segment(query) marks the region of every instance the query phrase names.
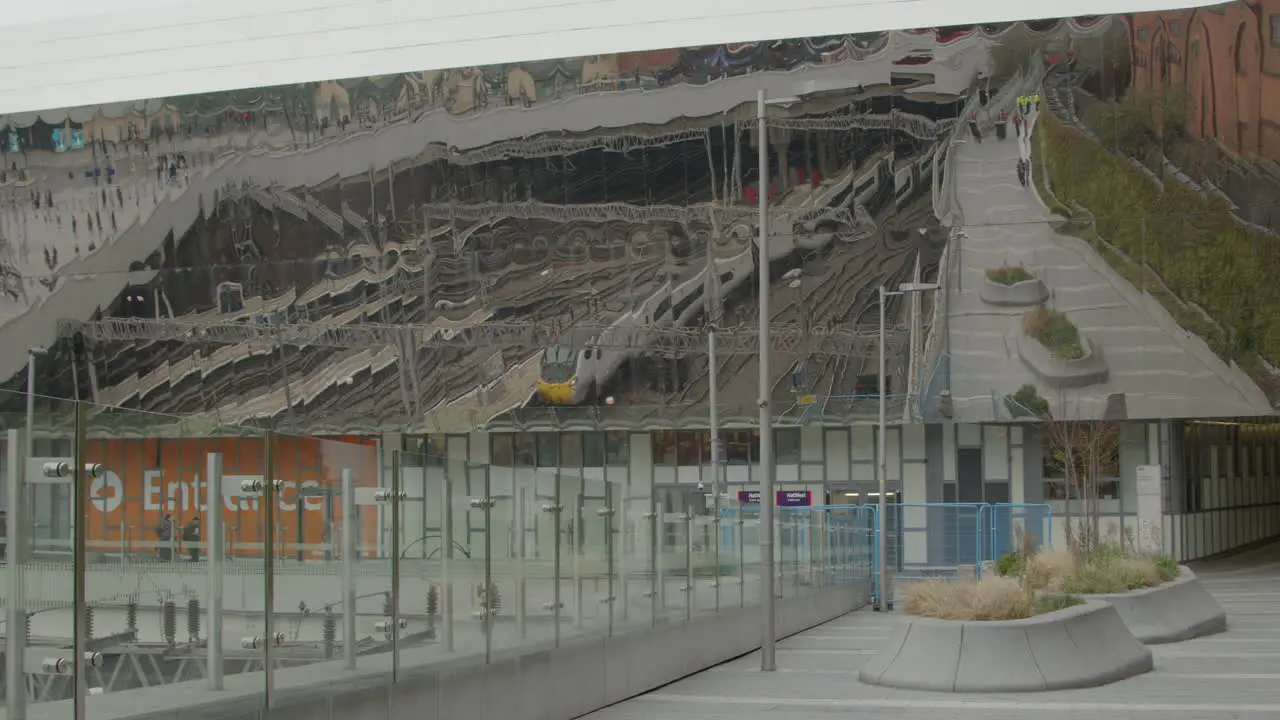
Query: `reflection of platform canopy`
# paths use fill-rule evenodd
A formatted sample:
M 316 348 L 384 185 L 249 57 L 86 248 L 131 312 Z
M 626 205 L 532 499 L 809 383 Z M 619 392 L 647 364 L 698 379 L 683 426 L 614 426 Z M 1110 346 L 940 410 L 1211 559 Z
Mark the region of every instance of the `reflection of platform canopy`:
M 782 128 L 799 131 L 847 131 L 855 129 L 878 130 L 893 130 L 905 133 L 921 140 L 935 140 L 954 126 L 955 119 L 934 120 L 920 115 L 895 110 L 890 113 L 873 114 L 867 113 L 837 117 L 801 118 L 771 117 L 768 122 L 770 128 Z M 756 121 L 740 120 L 736 123 L 739 133 L 754 128 Z
M 578 222 L 643 224 L 658 221 L 674 222 L 684 225 L 703 223 L 721 226 L 744 221 L 754 222 L 758 217 L 758 208 L 748 205 L 726 206 L 710 203 L 687 205 L 652 205 L 640 206 L 623 203 L 607 203 L 563 205 L 532 201 L 513 203 L 480 203 L 476 204 L 436 203 L 419 206 L 418 210 L 430 219 L 476 221 L 487 221 L 499 218 L 509 218 L 567 223 Z M 813 206 L 804 208 L 770 207 L 771 222 L 780 228 L 790 227 L 782 223 L 801 223 L 824 218 L 844 223 L 851 227 L 859 227 L 858 219 L 850 211 L 826 206 Z
M 71 337 L 80 332 L 86 339 L 99 342 L 142 341 L 209 342 L 227 344 L 256 343 L 348 349 L 382 346 L 409 347 L 421 345 L 464 349 L 522 347 L 536 349 L 559 345 L 621 349 L 646 348 L 656 353 L 677 356 L 707 354 L 707 334 L 704 328 L 643 327 L 625 328 L 589 323 L 568 325 L 553 321 L 511 322 L 490 322 L 449 331 L 434 325 L 418 324 L 386 325 L 373 323 L 341 326 L 325 323 L 294 322 L 280 325 L 199 321 L 175 319 L 110 318 L 98 321 L 60 320 L 59 337 Z M 878 329 L 855 326 L 811 326 L 788 324 L 771 327 L 771 347 L 777 352 L 818 356 L 868 356 L 877 352 Z M 753 327 L 723 329 L 717 332 L 717 355 L 756 355 L 759 351 L 757 330 Z M 906 343 L 907 330 L 897 327 L 887 333 L 886 352 Z
M 662 147 L 688 141 L 706 141 L 709 131 L 708 127 L 691 129 L 645 131 L 636 129 L 597 135 L 565 136 L 544 136 L 509 140 L 465 151 L 434 144 L 415 158 L 419 162 L 446 160 L 455 165 L 465 165 L 495 162 L 513 158 L 534 158 L 559 157 L 596 149 L 608 152 L 623 153 L 650 148 Z

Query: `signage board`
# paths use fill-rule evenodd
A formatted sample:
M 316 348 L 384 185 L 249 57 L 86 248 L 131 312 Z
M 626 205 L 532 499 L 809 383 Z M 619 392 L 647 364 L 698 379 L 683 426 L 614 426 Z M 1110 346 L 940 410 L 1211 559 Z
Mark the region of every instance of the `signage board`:
M 783 490 L 776 492 L 776 506 L 781 507 L 807 507 L 812 505 L 812 496 L 811 491 Z M 759 505 L 761 494 L 757 489 L 752 491 L 738 491 L 738 498 L 741 503 L 749 505 Z
M 1163 552 L 1163 499 L 1164 495 L 1162 466 L 1158 465 L 1140 465 L 1136 469 L 1137 513 L 1138 517 L 1138 545 L 1141 552 L 1156 554 Z

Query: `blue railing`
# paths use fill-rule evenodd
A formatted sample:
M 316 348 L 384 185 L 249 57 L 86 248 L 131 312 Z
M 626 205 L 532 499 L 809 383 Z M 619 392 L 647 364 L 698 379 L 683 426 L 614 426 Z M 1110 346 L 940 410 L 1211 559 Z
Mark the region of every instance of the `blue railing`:
M 955 578 L 963 568 L 972 568 L 974 578 L 981 578 L 982 566 L 1014 551 L 1039 549 L 1051 544 L 1053 515 L 1049 504 L 1005 503 L 891 503 L 887 505 L 887 560 L 891 574 L 900 579 Z M 791 565 L 813 568 L 812 559 L 820 555 L 828 572 L 859 573 L 867 568 L 872 576 L 871 593 L 879 597 L 878 505 L 824 505 L 801 508 L 778 508 L 777 546 L 779 575 L 785 575 Z M 746 525 L 732 520 L 758 520 L 758 505 L 721 509 L 721 539 L 723 547 L 750 546 L 759 543 L 753 526 L 748 538 Z M 821 515 L 826 538 L 814 538 L 812 519 Z

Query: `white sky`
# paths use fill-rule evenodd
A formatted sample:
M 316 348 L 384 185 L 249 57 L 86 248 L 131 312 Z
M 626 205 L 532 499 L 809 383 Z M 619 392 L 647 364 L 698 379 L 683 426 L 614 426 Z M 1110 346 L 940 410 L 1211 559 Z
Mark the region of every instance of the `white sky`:
M 43 0 L 7 3 L 0 13 L 0 114 L 307 81 L 614 52 L 769 39 L 1027 19 L 1032 11 L 1038 17 L 1145 11 L 1208 5 L 1194 0 L 780 0 L 467 0 L 461 3 L 421 0 Z

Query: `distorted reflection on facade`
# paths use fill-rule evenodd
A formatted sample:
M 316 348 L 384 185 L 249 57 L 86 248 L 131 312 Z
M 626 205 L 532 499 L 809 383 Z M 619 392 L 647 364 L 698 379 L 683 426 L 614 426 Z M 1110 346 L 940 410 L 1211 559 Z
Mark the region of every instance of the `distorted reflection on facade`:
M 619 54 L 330 81 L 13 115 L 3 118 L 3 331 L 0 370 L 13 390 L 24 387 L 28 346 L 50 347 L 35 368 L 35 393 L 192 417 L 213 426 L 249 423 L 302 431 L 351 432 L 705 427 L 713 364 L 727 425 L 755 422 L 757 275 L 767 263 L 771 284 L 773 399 L 779 424 L 831 426 L 873 421 L 882 384 L 894 417 L 916 422 L 1255 416 L 1272 413 L 1280 312 L 1271 312 L 1271 214 L 1270 3 L 1260 1 L 1185 12 L 870 34 Z M 884 347 L 877 338 L 877 288 L 940 283 L 941 291 L 889 296 Z M 758 167 L 755 94 L 790 100 L 770 106 L 765 167 Z M 769 198 L 770 242 L 760 258 L 756 204 Z M 712 358 L 705 333 L 713 325 L 729 335 Z

